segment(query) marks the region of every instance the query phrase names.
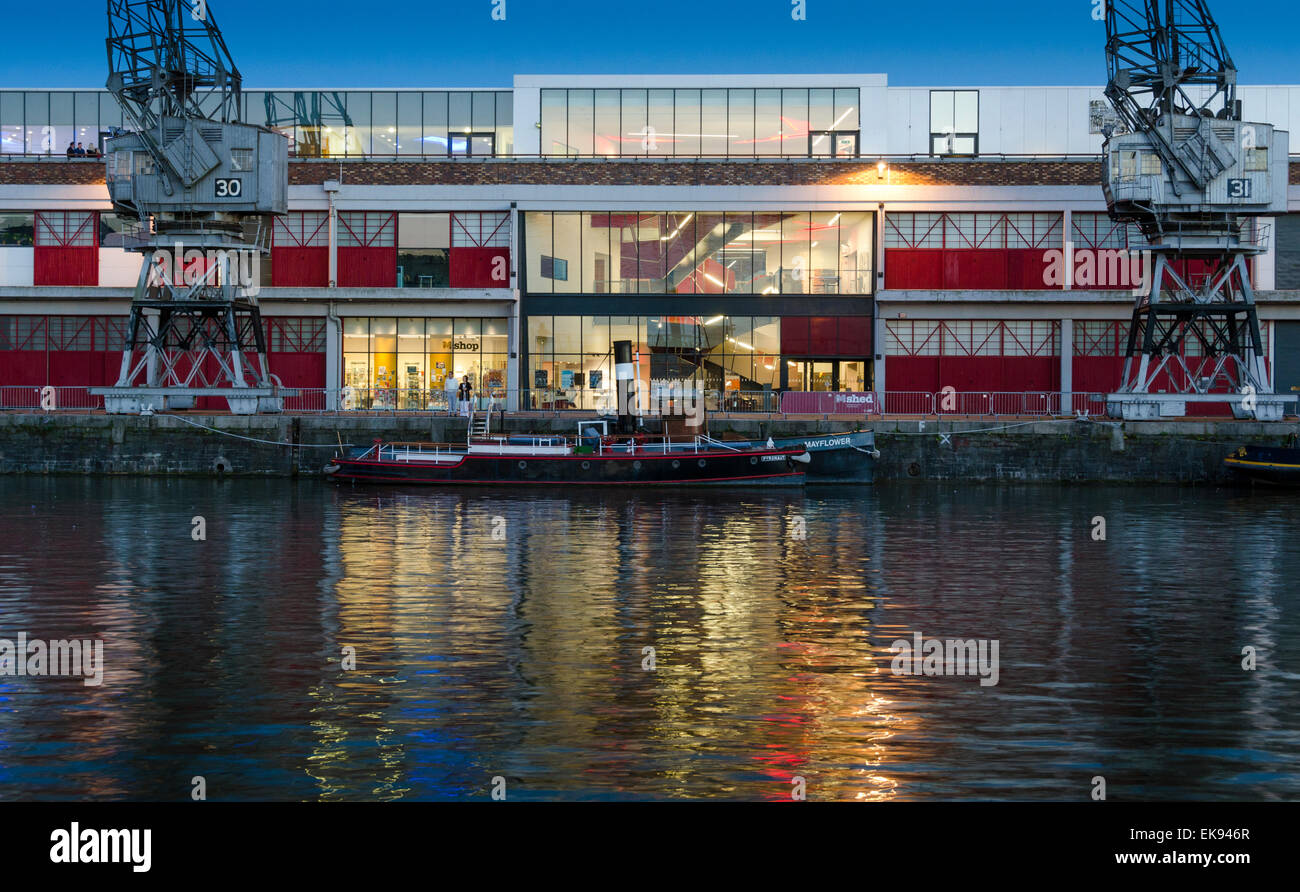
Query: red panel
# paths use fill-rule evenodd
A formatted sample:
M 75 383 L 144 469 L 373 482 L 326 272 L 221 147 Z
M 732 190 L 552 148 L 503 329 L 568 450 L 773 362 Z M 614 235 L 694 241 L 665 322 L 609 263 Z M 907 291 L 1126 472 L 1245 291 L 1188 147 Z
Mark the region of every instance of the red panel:
M 49 356 L 49 368 L 48 383 L 54 386 L 87 386 L 93 377 L 92 361 L 98 357 L 89 351 L 50 351 Z
M 1073 358 L 1072 381 L 1072 390 L 1081 393 L 1110 393 L 1116 391 L 1121 383 L 1124 361 L 1123 357 L 1099 356 L 1077 356 Z
M 939 357 L 939 388 L 952 387 L 958 392 L 983 391 L 997 391 L 1002 389 L 1002 356 L 948 357 Z
M 933 393 L 939 390 L 939 356 L 886 356 L 886 384 L 889 392 L 918 392 Z
M 1055 287 L 1046 283 L 1046 273 L 1050 265 L 1046 257 L 1046 251 L 1038 249 L 1010 249 L 1006 251 L 1007 257 L 1007 288 L 1021 290 L 1051 290 Z
M 838 345 L 837 355 L 859 357 L 872 355 L 870 335 L 871 323 L 868 317 L 847 316 L 839 318 Z
M 63 247 L 35 246 L 34 251 L 34 284 L 40 286 L 98 286 L 98 248 L 94 245 L 82 247 Z
M 276 287 L 328 287 L 329 261 L 328 247 L 277 247 L 272 249 L 272 285 Z
M 46 385 L 46 355 L 44 351 L 0 351 L 0 383 L 7 386 L 23 385 Z
M 813 355 L 835 355 L 838 350 L 838 319 L 833 317 L 811 317 L 810 324 L 809 353 Z
M 781 317 L 781 354 L 786 355 L 803 355 L 809 353 L 809 317 Z
M 270 371 L 287 387 L 326 388 L 326 357 L 324 353 L 271 353 L 268 358 Z
M 509 263 L 510 253 L 508 248 L 478 247 L 470 248 L 450 248 L 449 257 L 449 272 L 450 286 L 454 288 L 509 288 Z
M 885 254 L 886 289 L 938 289 L 943 287 L 943 251 L 936 249 L 886 249 Z
M 338 247 L 338 286 L 343 287 L 374 287 L 389 288 L 396 287 L 397 252 L 395 247 L 353 247 Z
M 1002 357 L 1002 367 L 1001 380 L 996 388 L 990 388 L 998 392 L 1059 391 L 1060 367 L 1060 358 L 1056 356 L 1038 357 L 1016 356 Z
M 968 249 L 944 251 L 943 287 L 947 289 L 1005 289 L 1007 285 L 1007 251 L 1000 249 Z

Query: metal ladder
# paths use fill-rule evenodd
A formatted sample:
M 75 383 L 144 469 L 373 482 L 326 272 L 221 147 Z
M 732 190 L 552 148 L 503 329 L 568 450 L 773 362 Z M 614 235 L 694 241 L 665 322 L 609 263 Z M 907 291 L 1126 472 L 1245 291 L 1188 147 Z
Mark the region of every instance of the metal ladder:
M 475 410 L 471 408 L 469 416 L 470 420 L 468 434 L 468 439 L 481 438 L 487 438 L 490 428 L 490 418 L 491 414 L 490 410 L 483 412 L 481 418 Z

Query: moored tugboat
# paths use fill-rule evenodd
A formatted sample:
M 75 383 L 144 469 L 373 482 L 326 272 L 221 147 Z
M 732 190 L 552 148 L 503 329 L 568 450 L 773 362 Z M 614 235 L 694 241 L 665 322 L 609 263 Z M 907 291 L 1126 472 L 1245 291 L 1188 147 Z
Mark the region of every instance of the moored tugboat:
M 616 485 L 803 485 L 809 456 L 803 445 L 781 447 L 774 445 L 753 446 L 725 443 L 700 435 L 686 441 L 654 440 L 643 435 L 609 436 L 604 422 L 581 422 L 577 437 L 545 436 L 503 436 L 470 440 L 464 445 L 376 442 L 367 449 L 335 457 L 325 469 L 326 476 L 337 481 L 431 485 L 510 485 L 523 484 Z

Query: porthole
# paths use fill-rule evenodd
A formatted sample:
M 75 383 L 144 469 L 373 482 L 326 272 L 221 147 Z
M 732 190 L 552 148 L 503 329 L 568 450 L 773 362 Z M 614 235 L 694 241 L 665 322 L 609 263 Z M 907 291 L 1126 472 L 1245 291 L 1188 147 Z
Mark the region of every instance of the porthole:
M 584 470 L 589 470 L 591 466 L 589 461 L 584 460 L 581 464 L 581 468 Z
M 633 469 L 639 471 L 642 467 L 642 462 L 638 460 L 633 462 Z
M 698 460 L 698 465 L 700 468 L 704 468 L 706 466 L 706 462 L 703 458 Z
M 523 471 L 527 466 L 527 462 L 522 460 L 518 462 L 518 468 Z
M 751 465 L 757 465 L 758 461 L 758 457 L 751 457 L 750 460 Z
M 672 462 L 672 468 L 677 470 L 680 466 L 680 461 L 675 459 Z

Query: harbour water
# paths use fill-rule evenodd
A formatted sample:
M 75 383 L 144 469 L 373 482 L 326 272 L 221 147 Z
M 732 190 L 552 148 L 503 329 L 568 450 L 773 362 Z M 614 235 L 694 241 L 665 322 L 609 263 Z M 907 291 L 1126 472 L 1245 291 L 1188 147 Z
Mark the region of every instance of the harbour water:
M 1201 488 L 1011 487 L 905 485 L 693 492 L 450 491 L 336 487 L 322 482 L 0 477 L 0 639 L 103 641 L 103 683 L 45 674 L 0 674 L 0 798 L 188 800 L 199 776 L 210 800 L 490 799 L 494 786 L 512 800 L 789 800 L 801 777 L 808 800 L 1087 800 L 1102 776 L 1110 799 L 1267 800 L 1300 798 L 1300 515 L 1288 495 Z M 898 674 L 894 642 L 916 637 L 997 643 L 997 676 Z

